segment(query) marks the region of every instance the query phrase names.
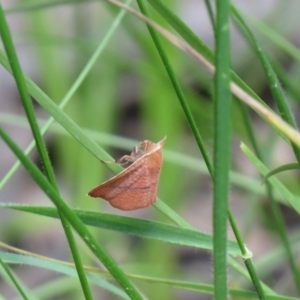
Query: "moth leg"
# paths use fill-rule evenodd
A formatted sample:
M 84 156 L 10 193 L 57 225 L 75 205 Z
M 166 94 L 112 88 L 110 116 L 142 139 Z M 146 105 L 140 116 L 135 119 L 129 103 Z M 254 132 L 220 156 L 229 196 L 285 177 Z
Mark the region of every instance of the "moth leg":
M 129 163 L 133 163 L 136 159 L 133 157 L 129 155 L 124 155 L 124 156 L 120 158 L 115 160 L 115 162 L 121 165 L 125 165 Z
M 139 150 L 137 146 L 134 146 L 133 151 L 132 149 L 131 156 L 135 157 L 133 156 L 136 156 L 139 152 Z

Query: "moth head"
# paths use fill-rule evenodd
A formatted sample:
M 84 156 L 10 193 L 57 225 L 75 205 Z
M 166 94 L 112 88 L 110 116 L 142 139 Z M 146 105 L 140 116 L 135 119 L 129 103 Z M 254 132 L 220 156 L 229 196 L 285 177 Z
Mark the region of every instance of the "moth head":
M 132 163 L 144 155 L 158 150 L 161 149 L 165 141 L 166 137 L 163 140 L 157 143 L 153 143 L 153 142 L 149 140 L 145 140 L 140 143 L 138 147 L 136 145 L 133 149 L 130 155 L 130 158 L 129 156 L 125 156 L 123 157 L 122 158 L 117 160 L 117 162 L 124 160 L 124 157 L 126 158 L 126 162 L 128 163 Z
M 141 142 L 139 146 L 139 150 L 138 153 L 140 151 L 144 153 L 150 152 L 151 151 L 155 151 L 163 147 L 164 143 L 166 139 L 166 137 L 164 137 L 164 139 L 157 143 L 153 143 L 153 142 L 149 140 L 145 140 Z
M 145 140 L 141 142 L 139 146 L 139 151 L 144 152 L 145 152 L 150 149 L 151 149 L 152 145 L 154 145 L 154 143 L 148 140 Z

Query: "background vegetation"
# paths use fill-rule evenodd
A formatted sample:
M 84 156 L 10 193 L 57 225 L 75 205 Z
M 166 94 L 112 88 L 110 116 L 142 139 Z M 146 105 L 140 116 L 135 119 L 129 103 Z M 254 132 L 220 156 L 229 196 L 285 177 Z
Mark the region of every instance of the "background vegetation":
M 299 5 L 294 1 L 271 1 L 265 6 L 260 2 L 230 4 L 220 0 L 215 3 L 192 1 L 129 1 L 125 2 L 168 31 L 167 36 L 161 29 L 137 16 L 107 1 L 3 1 L 0 17 L 2 43 L 0 51 L 0 125 L 1 173 L 0 192 L 1 206 L 0 299 L 210 299 L 215 292 L 214 299 L 298 299 L 300 291 L 299 258 L 299 173 L 288 169 L 298 168 L 300 137 L 294 128 L 298 117 L 299 82 L 298 17 Z M 111 208 L 107 202 L 86 196 L 88 191 L 123 168 L 113 164 L 102 164 L 100 160 L 111 160 L 131 151 L 133 146 L 146 139 L 157 142 L 167 135 L 157 203 L 146 209 L 124 212 Z M 262 179 L 269 171 L 290 162 L 298 164 L 285 166 L 286 171 L 261 184 Z M 277 119 L 276 114 L 286 122 Z

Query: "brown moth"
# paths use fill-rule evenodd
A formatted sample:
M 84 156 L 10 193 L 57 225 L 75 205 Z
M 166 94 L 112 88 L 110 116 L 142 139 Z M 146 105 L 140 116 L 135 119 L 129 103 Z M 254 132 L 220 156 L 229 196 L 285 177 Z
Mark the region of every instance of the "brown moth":
M 92 197 L 98 197 L 107 200 L 114 207 L 124 210 L 133 210 L 149 206 L 155 202 L 157 198 L 157 194 L 158 182 L 163 160 L 162 152 L 162 148 L 166 139 L 166 137 L 158 143 L 154 143 L 148 140 L 142 141 L 138 147 L 134 147 L 131 155 L 126 155 L 115 161 L 121 165 L 132 164 L 120 173 L 112 178 L 91 190 L 88 195 Z

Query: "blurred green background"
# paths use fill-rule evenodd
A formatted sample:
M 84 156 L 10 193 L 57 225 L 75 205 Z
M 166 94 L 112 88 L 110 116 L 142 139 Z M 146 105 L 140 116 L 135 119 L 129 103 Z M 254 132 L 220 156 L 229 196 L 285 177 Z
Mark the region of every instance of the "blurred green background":
M 103 51 L 82 83 L 63 110 L 87 133 L 92 137 L 113 157 L 117 158 L 128 152 L 141 141 L 147 139 L 157 142 L 167 135 L 167 140 L 164 147 L 165 159 L 162 170 L 158 194 L 160 198 L 200 231 L 211 233 L 212 184 L 181 107 L 144 23 L 127 13 L 108 41 L 104 43 Z M 12 34 L 24 72 L 56 103 L 60 104 L 100 43 L 112 28 L 119 9 L 102 1 L 60 3 L 40 6 L 44 1 L 3 1 Z M 105 247 L 127 272 L 160 277 L 167 277 L 211 283 L 212 277 L 210 252 L 145 240 L 110 231 L 91 229 Z M 114 175 L 59 125 L 54 124 L 45 135 L 48 149 L 62 194 L 71 207 L 100 211 L 168 222 L 163 216 L 152 207 L 134 212 L 122 212 L 110 207 L 104 200 L 88 198 L 87 191 Z M 239 149 L 240 142 L 249 142 L 243 123 L 240 105 L 234 98 L 232 118 L 232 168 L 230 205 L 242 231 L 246 244 L 258 259 L 277 245 L 278 241 L 273 231 L 268 205 L 257 173 Z M 295 44 L 299 44 L 298 23 L 300 5 L 295 1 L 250 1 L 236 1 L 237 5 L 256 18 L 263 20 L 267 27 L 264 32 L 262 24 L 249 21 L 260 43 L 267 52 L 283 83 L 297 119 L 299 95 L 299 63 L 273 32 Z M 13 246 L 42 255 L 69 261 L 69 251 L 60 225 L 57 221 L 18 212 L 3 210 L 0 214 L 1 240 Z M 212 76 L 197 62 L 162 38 L 165 47 L 210 155 L 212 151 L 214 131 L 213 124 Z M 0 67 L 0 121 L 19 145 L 25 148 L 32 139 L 12 78 L 4 69 Z M 232 65 L 235 72 L 272 107 L 273 101 L 258 59 L 232 23 Z M 204 3 L 197 1 L 163 1 L 167 6 L 178 14 L 204 42 L 213 48 L 213 33 Z M 271 169 L 294 159 L 289 148 L 255 113 L 251 113 L 252 122 L 257 139 Z M 0 202 L 28 203 L 38 205 L 49 205 L 47 198 L 37 187 L 21 167 L 12 178 L 0 191 Z M 138 286 L 152 299 L 210 299 L 210 297 L 191 292 L 172 289 L 166 285 L 154 285 L 138 281 Z M 36 287 L 55 280 L 60 276 L 50 271 L 17 265 L 14 269 L 29 286 Z M 283 259 L 279 265 L 268 265 L 269 271 L 264 279 L 283 293 L 291 288 L 288 281 L 282 280 L 287 271 Z M 16 159 L 1 141 L 0 173 L 3 178 Z M 298 173 L 294 171 L 278 176 L 294 194 L 299 194 Z M 299 232 L 299 219 L 291 209 L 283 207 L 290 232 Z M 48 299 L 83 299 L 77 292 L 67 288 L 65 294 Z M 7 299 L 12 299 L 14 292 L 0 279 L 0 290 Z M 35 108 L 41 124 L 50 117 L 37 103 Z M 152 18 L 172 31 L 168 24 L 149 6 Z M 232 275 L 229 285 L 247 287 L 245 282 Z M 99 289 L 99 299 L 113 299 L 110 294 Z M 93 264 L 93 260 L 83 251 L 85 265 Z M 34 151 L 30 157 L 39 165 L 39 159 Z

